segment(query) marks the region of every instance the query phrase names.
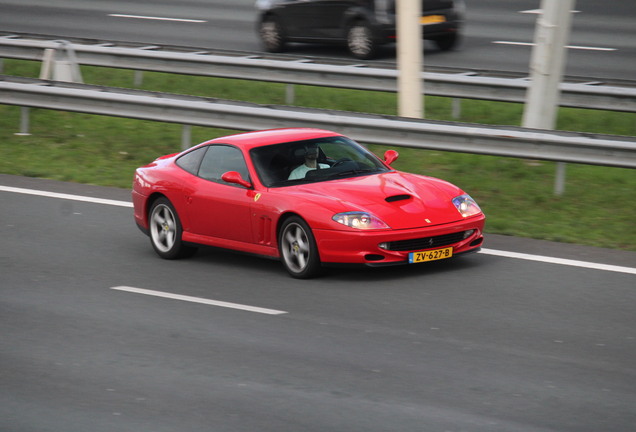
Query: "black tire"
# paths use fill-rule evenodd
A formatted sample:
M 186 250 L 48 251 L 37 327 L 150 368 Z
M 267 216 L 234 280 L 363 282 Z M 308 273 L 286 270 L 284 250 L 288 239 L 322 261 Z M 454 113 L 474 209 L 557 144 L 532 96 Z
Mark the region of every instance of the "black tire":
M 259 28 L 259 36 L 264 50 L 268 52 L 277 53 L 285 51 L 285 40 L 284 31 L 278 20 L 272 17 L 266 17 L 261 22 Z
M 316 276 L 322 271 L 319 254 L 313 234 L 310 228 L 304 220 L 296 216 L 292 216 L 285 220 L 280 229 L 278 239 L 279 250 L 281 259 L 285 268 L 292 277 L 299 279 L 308 279 Z
M 363 22 L 354 22 L 349 28 L 347 32 L 347 47 L 352 56 L 359 59 L 366 60 L 375 58 L 378 53 L 379 47 L 376 41 L 374 40 L 372 30 Z
M 184 245 L 182 238 L 182 227 L 177 213 L 170 201 L 167 198 L 163 197 L 154 201 L 148 213 L 149 233 L 152 246 L 156 253 L 162 258 L 172 260 L 191 256 L 196 252 L 196 248 Z
M 442 51 L 449 51 L 454 49 L 459 43 L 460 36 L 456 33 L 452 33 L 452 34 L 434 39 L 434 42 L 438 48 Z

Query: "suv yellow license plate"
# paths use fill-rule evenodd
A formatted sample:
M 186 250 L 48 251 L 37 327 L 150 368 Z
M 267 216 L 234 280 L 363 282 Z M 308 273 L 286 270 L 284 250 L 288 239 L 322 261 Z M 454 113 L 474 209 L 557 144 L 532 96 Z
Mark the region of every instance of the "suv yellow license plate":
M 431 24 L 441 23 L 446 21 L 446 19 L 444 15 L 431 15 L 427 16 L 422 16 L 420 19 L 420 23 L 424 25 Z
M 453 253 L 453 247 L 449 247 L 447 248 L 437 249 L 435 250 L 421 251 L 409 253 L 409 264 L 438 260 L 452 257 Z

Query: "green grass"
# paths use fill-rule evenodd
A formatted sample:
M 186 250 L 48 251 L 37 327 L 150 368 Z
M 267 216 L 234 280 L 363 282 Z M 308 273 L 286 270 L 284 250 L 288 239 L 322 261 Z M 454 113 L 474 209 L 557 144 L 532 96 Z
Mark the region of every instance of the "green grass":
M 477 199 L 488 216 L 486 232 L 521 236 L 636 251 L 636 225 L 633 221 L 633 199 L 636 188 L 636 170 L 567 164 L 566 194 L 557 198 L 553 193 L 555 163 L 435 151 L 397 148 L 401 155 L 394 168 L 443 178 L 457 184 Z M 35 109 L 30 110 L 30 136 L 18 136 L 21 108 L 2 105 L 0 109 L 0 172 L 10 174 L 92 184 L 129 188 L 135 168 L 149 162 L 158 156 L 180 150 L 181 125 Z M 247 101 L 264 104 L 285 104 L 285 84 L 279 84 L 152 73 L 144 73 L 142 89 Z M 396 114 L 396 95 L 385 93 L 295 86 L 295 105 L 392 115 Z M 517 104 L 462 100 L 460 118 L 452 119 L 452 102 L 449 98 L 427 97 L 425 101 L 427 119 L 519 126 L 524 107 Z M 557 127 L 562 130 L 636 136 L 636 114 L 570 109 L 560 109 Z M 119 87 L 133 87 L 134 75 L 132 71 L 82 67 L 84 82 Z M 37 77 L 40 63 L 4 60 L 4 74 Z M 192 144 L 234 132 L 219 129 L 192 127 Z M 371 146 L 372 150 L 381 155 L 389 146 Z

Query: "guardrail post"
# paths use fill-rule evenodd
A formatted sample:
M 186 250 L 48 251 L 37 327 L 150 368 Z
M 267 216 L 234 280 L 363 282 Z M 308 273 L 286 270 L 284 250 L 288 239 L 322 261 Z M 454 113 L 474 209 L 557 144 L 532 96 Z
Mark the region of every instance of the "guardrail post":
M 139 70 L 135 70 L 134 73 L 134 86 L 137 87 L 141 87 L 141 86 L 143 83 L 143 71 Z
M 286 87 L 285 97 L 285 101 L 286 105 L 293 105 L 295 102 L 295 85 L 293 84 L 287 84 Z
M 42 63 L 39 78 L 45 80 L 51 79 L 52 71 L 53 58 L 55 54 L 55 50 L 51 48 L 46 48 L 43 53 L 42 59 Z
M 27 136 L 32 135 L 29 133 L 30 119 L 30 111 L 28 107 L 21 107 L 20 130 L 20 132 L 16 133 L 15 134 L 15 135 L 20 136 Z
M 461 116 L 461 108 L 462 100 L 458 98 L 453 98 L 452 101 L 452 118 L 456 120 L 460 118 Z
M 40 79 L 52 79 L 57 81 L 74 82 L 83 83 L 83 79 L 73 45 L 69 42 L 64 40 L 57 41 L 58 47 L 54 49 L 50 48 L 45 49 L 42 60 L 42 65 L 40 73 Z M 58 60 L 57 51 L 65 48 L 66 54 L 65 60 Z
M 563 162 L 557 162 L 556 167 L 555 177 L 554 190 L 555 195 L 560 196 L 564 194 L 565 188 L 566 172 L 567 164 Z
M 182 125 L 181 144 L 181 150 L 185 150 L 191 147 L 191 126 L 189 125 Z

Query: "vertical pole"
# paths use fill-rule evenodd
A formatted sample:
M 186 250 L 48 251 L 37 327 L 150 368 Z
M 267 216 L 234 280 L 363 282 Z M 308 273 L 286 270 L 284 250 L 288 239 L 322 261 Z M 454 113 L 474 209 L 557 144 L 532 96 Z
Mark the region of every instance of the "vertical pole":
M 20 133 L 15 133 L 15 135 L 20 136 L 27 136 L 31 135 L 29 131 L 30 125 L 30 111 L 28 107 L 21 107 L 20 129 Z
M 565 188 L 566 172 L 567 164 L 563 162 L 557 162 L 556 167 L 555 174 L 554 189 L 554 193 L 557 197 L 563 195 Z
M 65 57 L 61 55 L 62 59 L 58 61 L 56 57 L 53 62 L 52 75 L 53 80 L 59 81 L 83 83 L 83 80 L 79 64 L 73 45 L 69 41 L 63 40 L 58 41 L 58 47 L 59 51 L 65 50 Z
M 554 194 L 558 196 L 562 196 L 565 190 L 565 186 L 566 172 L 567 164 L 563 162 L 557 162 L 555 174 L 554 190 Z
M 40 73 L 39 78 L 43 80 L 48 80 L 52 79 L 52 74 L 55 52 L 55 50 L 51 48 L 46 48 L 43 53 L 42 64 Z
M 542 14 L 537 16 L 534 45 L 530 64 L 531 82 L 528 89 L 523 117 L 523 126 L 528 128 L 547 129 L 554 129 L 559 105 L 560 92 L 559 87 L 564 72 L 567 52 L 566 45 L 569 38 L 571 23 L 571 13 L 576 0 L 542 0 L 541 4 Z M 558 163 L 555 181 L 555 195 L 562 195 L 564 191 L 565 173 L 565 163 Z
M 137 87 L 141 87 L 141 86 L 143 83 L 143 71 L 139 70 L 135 70 L 134 73 L 134 86 Z
M 422 12 L 421 0 L 397 0 L 397 48 L 398 70 L 398 115 L 405 117 L 422 118 L 424 113 L 422 72 L 423 60 L 422 26 L 420 22 Z
M 452 101 L 452 118 L 456 120 L 460 118 L 461 116 L 461 108 L 462 100 L 458 98 L 453 98 Z
M 191 126 L 189 125 L 182 125 L 181 144 L 181 150 L 185 150 L 192 146 L 191 145 Z
M 295 85 L 293 84 L 288 84 L 286 85 L 285 96 L 285 101 L 286 105 L 293 105 L 295 101 Z

